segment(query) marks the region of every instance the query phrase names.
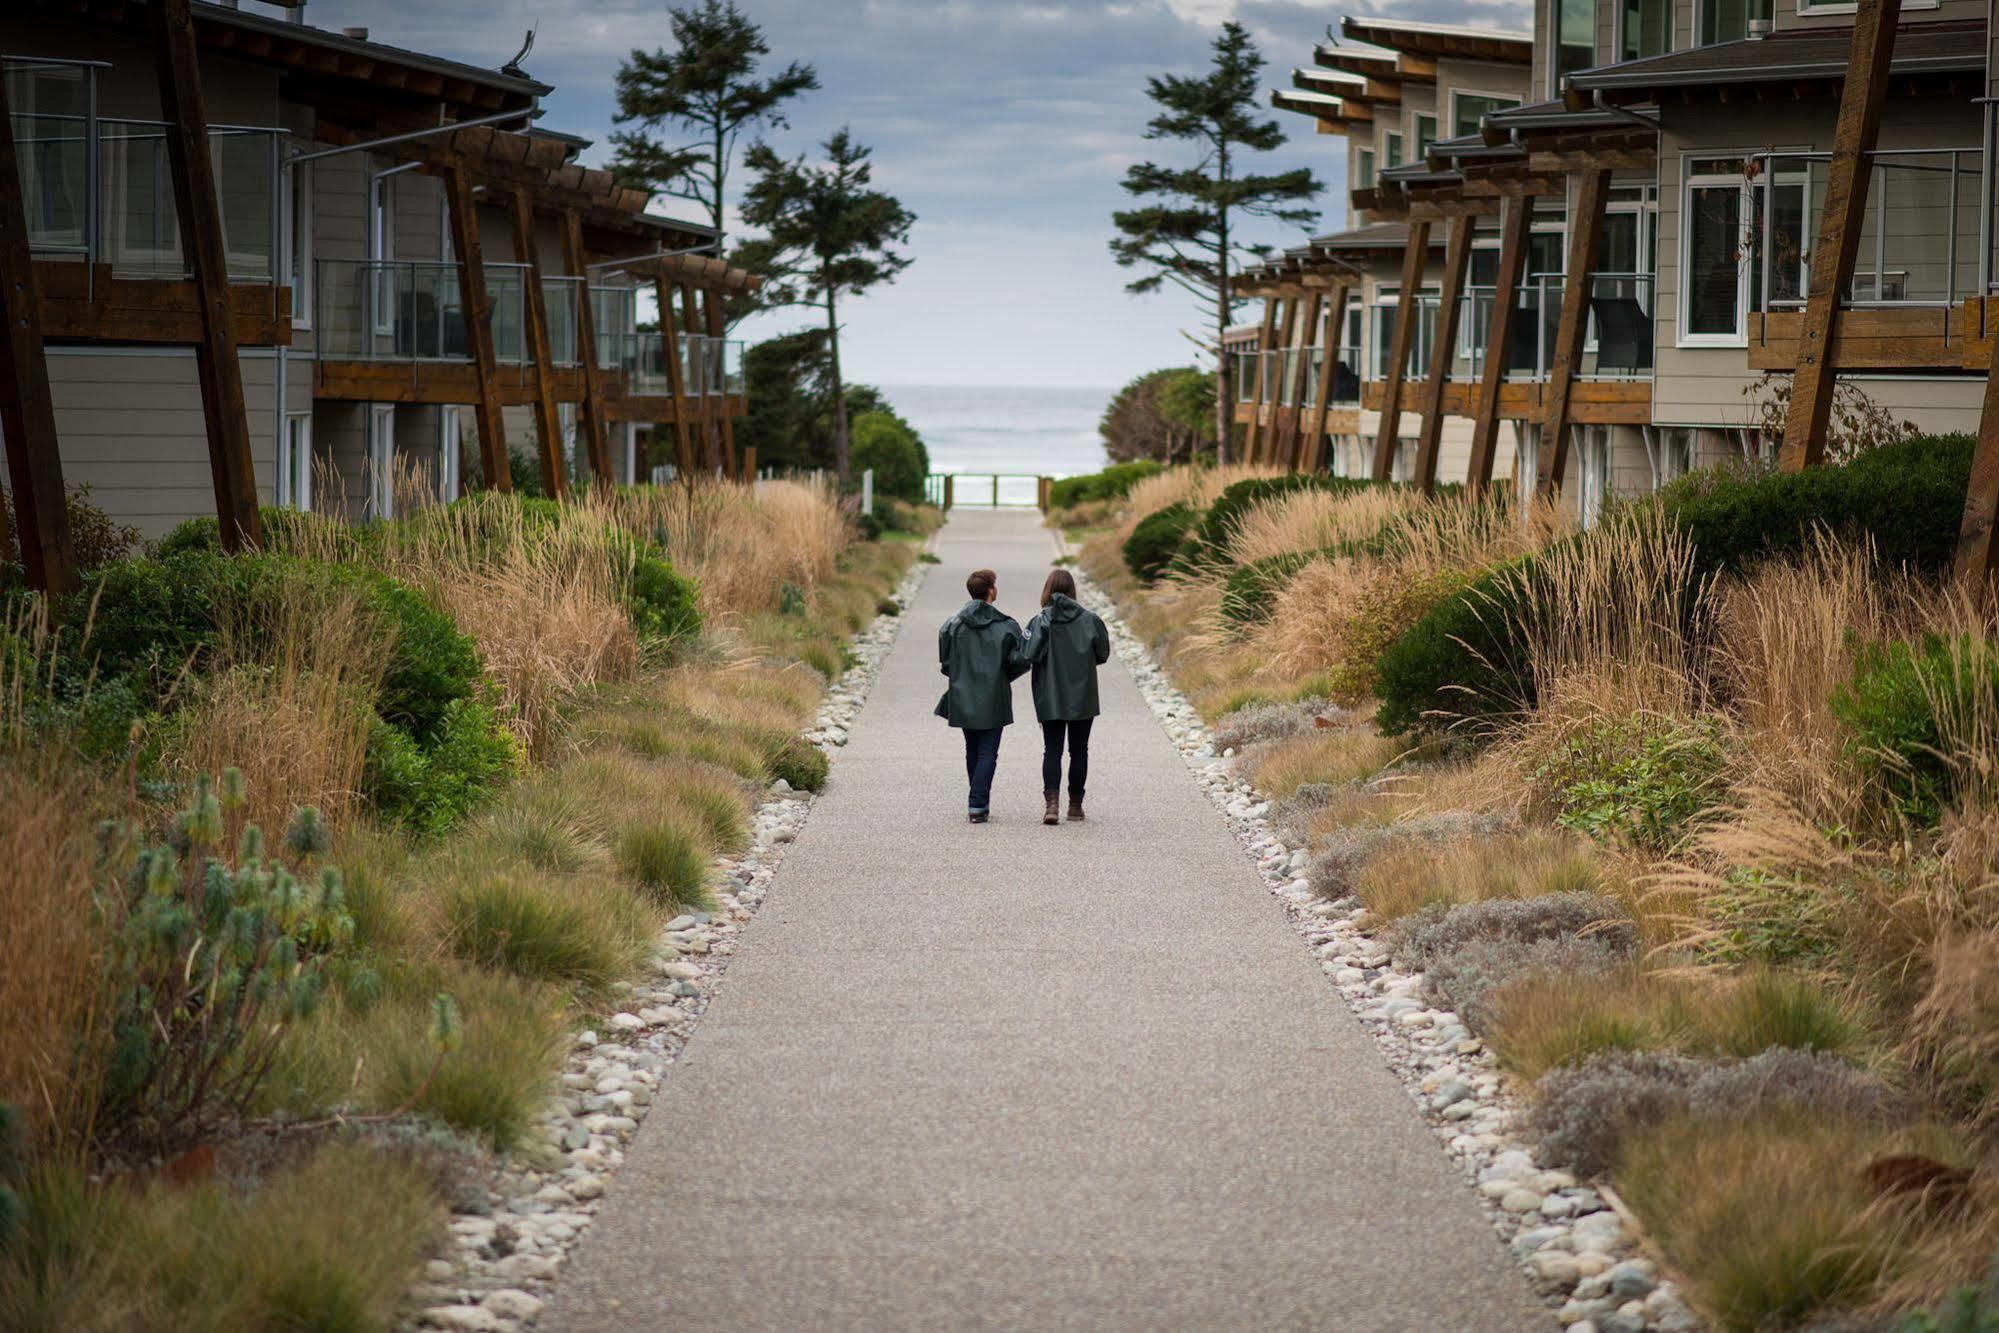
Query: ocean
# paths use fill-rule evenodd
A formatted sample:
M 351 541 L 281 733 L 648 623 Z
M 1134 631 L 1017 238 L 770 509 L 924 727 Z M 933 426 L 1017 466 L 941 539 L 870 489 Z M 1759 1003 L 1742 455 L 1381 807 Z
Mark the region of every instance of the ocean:
M 921 435 L 928 451 L 933 473 L 988 473 L 1068 476 L 1098 471 L 1107 464 L 1096 426 L 1115 389 L 1019 387 L 883 386 L 884 395 Z M 1033 481 L 1002 482 L 1001 500 L 1014 503 L 1033 503 Z

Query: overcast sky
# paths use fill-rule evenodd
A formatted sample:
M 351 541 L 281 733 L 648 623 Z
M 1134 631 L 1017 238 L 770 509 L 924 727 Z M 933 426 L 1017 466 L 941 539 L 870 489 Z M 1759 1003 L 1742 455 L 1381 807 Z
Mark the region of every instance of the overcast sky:
M 875 151 L 876 181 L 918 215 L 910 249 L 915 262 L 897 282 L 843 311 L 845 361 L 852 377 L 876 383 L 1113 386 L 1145 370 L 1193 359 L 1182 330 L 1200 322 L 1191 301 L 1177 296 L 1132 297 L 1107 250 L 1111 211 L 1125 205 L 1118 181 L 1131 161 L 1188 161 L 1185 146 L 1144 141 L 1146 76 L 1165 71 L 1198 72 L 1218 24 L 1231 16 L 1251 27 L 1268 62 L 1266 87 L 1288 86 L 1291 67 L 1309 62 L 1312 44 L 1346 11 L 1516 27 L 1526 6 L 1511 0 L 1382 0 L 1336 5 L 1283 0 L 738 0 L 765 29 L 776 64 L 797 58 L 816 65 L 823 88 L 792 103 L 790 130 L 773 138 L 794 154 L 844 124 Z M 308 21 L 326 28 L 365 24 L 376 39 L 494 67 L 512 56 L 529 26 L 539 34 L 524 67 L 556 88 L 541 124 L 599 140 L 584 160 L 604 164 L 614 113 L 613 77 L 621 56 L 668 41 L 664 0 L 309 0 Z M 1321 202 L 1326 230 L 1342 219 L 1344 141 L 1316 134 L 1305 117 L 1272 111 L 1292 139 L 1258 169 L 1312 166 L 1329 187 Z M 744 327 L 753 339 L 801 326 L 810 316 L 798 311 Z M 1302 233 L 1273 228 L 1255 239 L 1296 245 Z

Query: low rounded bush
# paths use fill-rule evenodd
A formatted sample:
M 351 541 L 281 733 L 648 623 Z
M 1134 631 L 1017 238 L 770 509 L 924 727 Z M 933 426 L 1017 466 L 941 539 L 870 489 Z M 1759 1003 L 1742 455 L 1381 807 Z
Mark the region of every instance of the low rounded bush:
M 1963 766 L 1952 736 L 1978 735 L 1985 729 L 1978 724 L 1999 717 L 1999 651 L 1989 641 L 1971 636 L 1930 636 L 1919 643 L 1895 642 L 1863 646 L 1856 659 L 1852 677 L 1833 696 L 1832 711 L 1851 729 L 1859 761 L 1878 778 L 1904 816 L 1919 826 L 1935 826 L 1956 796 Z
M 361 551 L 363 542 L 354 529 L 334 518 L 283 506 L 264 506 L 258 510 L 265 551 L 290 554 L 308 546 L 316 552 L 343 554 Z M 221 553 L 219 520 L 210 514 L 185 520 L 149 546 L 148 553 L 158 560 L 191 552 Z
M 458 870 L 442 899 L 455 953 L 469 961 L 533 979 L 603 987 L 625 974 L 644 950 L 650 927 L 641 905 L 624 886 L 588 876 L 553 877 L 527 869 L 470 863 Z
M 1112 465 L 1096 473 L 1058 479 L 1052 483 L 1051 506 L 1060 509 L 1088 502 L 1124 499 L 1138 482 L 1165 471 L 1164 464 L 1153 460 L 1140 460 Z
M 635 556 L 624 596 L 634 630 L 642 644 L 665 647 L 698 634 L 702 621 L 698 603 L 698 589 L 695 581 L 679 573 L 666 558 L 649 545 Z
M 1556 824 L 1599 840 L 1625 844 L 1656 853 L 1667 851 L 1708 812 L 1719 796 L 1726 763 L 1718 718 L 1685 723 L 1656 713 L 1620 718 L 1600 718 L 1572 733 L 1533 774 L 1533 783 L 1554 803 Z
M 635 882 L 650 901 L 668 910 L 704 906 L 710 901 L 707 885 L 710 868 L 708 854 L 697 835 L 666 811 L 623 829 L 616 835 L 614 852 L 618 868 Z
M 1152 583 L 1164 573 L 1180 552 L 1183 541 L 1197 520 L 1196 512 L 1183 503 L 1176 502 L 1142 519 L 1124 543 L 1122 553 L 1127 568 L 1143 582 Z
M 1276 476 L 1247 478 L 1225 488 L 1206 511 L 1195 534 L 1203 555 L 1217 558 L 1226 547 L 1235 527 L 1249 511 L 1261 505 L 1301 491 L 1320 491 L 1345 494 L 1384 484 L 1362 479 L 1338 478 L 1320 474 L 1287 473 Z
M 1818 532 L 1871 540 L 1882 561 L 1933 574 L 1949 567 L 1954 555 L 1973 443 L 1967 435 L 1921 437 L 1867 451 L 1845 465 L 1785 473 L 1762 470 L 1708 470 L 1684 477 L 1653 498 L 1610 515 L 1605 523 L 1638 521 L 1643 513 L 1656 513 L 1692 542 L 1695 579 L 1803 550 Z M 1541 593 L 1545 553 L 1518 558 L 1489 571 L 1423 617 L 1383 653 L 1376 676 L 1377 724 L 1393 733 L 1473 723 L 1534 705 L 1536 695 L 1515 626 Z M 1593 539 L 1587 532 L 1565 540 L 1570 544 Z
M 850 456 L 853 475 L 857 478 L 863 470 L 874 470 L 874 494 L 919 503 L 923 500 L 927 463 L 918 437 L 913 429 L 892 413 L 876 411 L 859 414 L 850 425 Z

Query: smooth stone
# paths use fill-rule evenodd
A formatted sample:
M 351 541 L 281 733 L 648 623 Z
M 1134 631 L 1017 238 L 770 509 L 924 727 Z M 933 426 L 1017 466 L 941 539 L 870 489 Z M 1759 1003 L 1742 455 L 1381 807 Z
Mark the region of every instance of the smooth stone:
M 483 1303 L 485 1308 L 508 1318 L 520 1320 L 530 1319 L 538 1314 L 544 1303 L 541 1299 L 519 1289 L 504 1289 L 488 1294 Z
M 1536 1276 L 1547 1286 L 1565 1290 L 1574 1286 L 1579 1275 L 1575 1260 L 1565 1252 L 1554 1250 L 1545 1250 L 1534 1255 L 1530 1264 Z
M 446 1329 L 464 1330 L 468 1333 L 499 1333 L 505 1326 L 498 1315 L 479 1306 L 465 1305 L 450 1305 L 426 1309 L 423 1316 L 426 1321 Z
M 1650 1261 L 1642 1259 L 1633 1259 L 1619 1263 L 1605 1273 L 1612 1295 L 1623 1301 L 1641 1299 L 1651 1293 L 1657 1285 L 1654 1268 Z
M 1538 1211 L 1542 1202 L 1542 1197 L 1528 1189 L 1514 1188 L 1500 1198 L 1500 1207 L 1506 1212 L 1523 1213 Z
M 636 1031 L 641 1030 L 646 1026 L 644 1020 L 634 1013 L 620 1012 L 612 1016 L 609 1021 L 609 1025 L 622 1031 Z

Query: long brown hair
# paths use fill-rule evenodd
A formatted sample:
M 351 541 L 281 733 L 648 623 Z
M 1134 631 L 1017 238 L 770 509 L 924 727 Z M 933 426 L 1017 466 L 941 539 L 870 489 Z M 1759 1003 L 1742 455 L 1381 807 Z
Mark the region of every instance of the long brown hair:
M 1075 599 L 1077 594 L 1077 587 L 1073 576 L 1067 569 L 1054 568 L 1045 582 L 1041 593 L 1040 604 L 1045 607 L 1050 604 L 1054 595 L 1059 593 Z

